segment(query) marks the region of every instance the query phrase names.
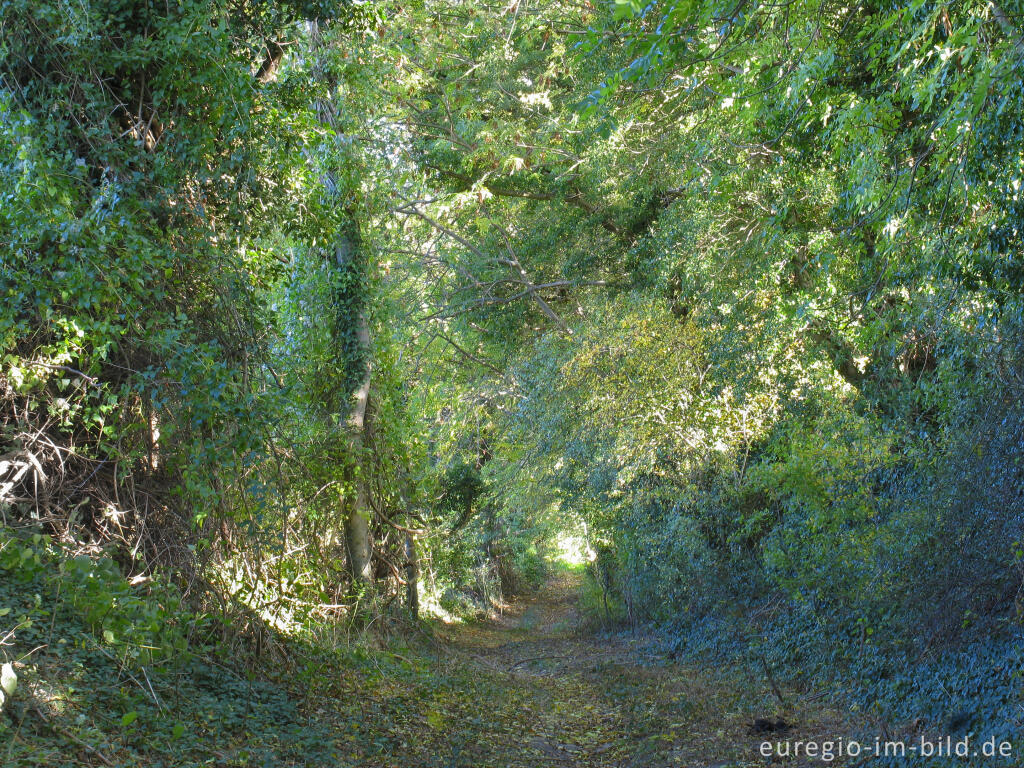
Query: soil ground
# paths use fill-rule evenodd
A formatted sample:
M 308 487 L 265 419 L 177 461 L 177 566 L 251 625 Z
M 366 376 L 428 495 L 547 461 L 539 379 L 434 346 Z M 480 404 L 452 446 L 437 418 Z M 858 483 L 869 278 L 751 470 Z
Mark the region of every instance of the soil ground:
M 562 572 L 536 594 L 518 601 L 501 615 L 486 621 L 438 626 L 431 659 L 399 656 L 401 673 L 385 673 L 373 684 L 351 693 L 364 698 L 364 715 L 353 729 L 348 756 L 360 765 L 410 768 L 416 766 L 517 768 L 543 766 L 718 768 L 773 765 L 811 765 L 809 758 L 768 760 L 758 751 L 764 739 L 834 739 L 849 731 L 841 711 L 831 709 L 822 696 L 793 700 L 783 714 L 793 729 L 784 735 L 752 733 L 751 725 L 756 717 L 776 717 L 779 706 L 763 676 L 698 668 L 669 661 L 641 636 L 595 634 L 581 630 L 577 607 L 580 577 Z M 352 728 L 351 706 L 341 706 L 334 715 L 347 714 Z

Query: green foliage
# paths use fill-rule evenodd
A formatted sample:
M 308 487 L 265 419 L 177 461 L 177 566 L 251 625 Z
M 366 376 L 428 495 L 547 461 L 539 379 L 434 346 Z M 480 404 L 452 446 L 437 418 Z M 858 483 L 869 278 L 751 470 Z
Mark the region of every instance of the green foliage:
M 722 659 L 751 658 L 775 646 L 785 667 L 861 681 L 869 667 L 907 683 L 921 654 L 942 656 L 930 669 L 964 679 L 955 649 L 968 648 L 999 667 L 1015 641 L 1020 577 L 1010 546 L 1020 539 L 1021 509 L 1010 478 L 1017 461 L 1021 294 L 1016 254 L 1020 233 L 1021 52 L 1015 10 L 987 3 L 838 6 L 759 6 L 711 1 L 543 6 L 517 16 L 462 6 L 448 15 L 410 12 L 407 23 L 437 30 L 425 45 L 401 50 L 420 66 L 407 72 L 409 163 L 424 172 L 405 199 L 419 198 L 404 243 L 438 258 L 406 258 L 430 327 L 419 353 L 451 373 L 422 411 L 433 419 L 437 473 L 484 433 L 491 456 L 483 470 L 489 526 L 514 553 L 585 521 L 591 541 L 612 546 L 611 593 L 627 619 L 655 621 L 681 647 L 709 653 L 724 631 L 736 639 L 715 651 Z M 971 694 L 1006 723 L 1006 675 Z M 895 686 L 850 687 L 855 699 L 885 708 L 909 693 Z M 458 547 L 496 541 L 467 528 Z M 597 576 L 588 587 L 588 611 L 594 612 Z
M 474 504 L 484 490 L 485 486 L 478 468 L 464 462 L 459 462 L 447 469 L 441 479 L 441 503 L 449 509 L 459 513 L 460 517 L 455 523 L 455 527 L 459 527 L 467 521 L 472 513 Z
M 0 230 L 8 247 L 0 272 L 0 415 L 4 456 L 14 459 L 13 518 L 19 524 L 42 513 L 80 541 L 117 542 L 132 554 L 124 568 L 140 575 L 157 565 L 227 587 L 242 572 L 247 596 L 291 589 L 319 600 L 339 577 L 333 532 L 355 482 L 387 489 L 378 505 L 390 516 L 408 494 L 397 480 L 408 465 L 405 412 L 399 397 L 401 369 L 386 327 L 387 313 L 372 305 L 380 295 L 373 236 L 359 233 L 381 206 L 372 179 L 383 162 L 351 139 L 359 120 L 370 120 L 379 80 L 361 58 L 371 26 L 381 22 L 381 9 L 342 2 L 259 6 L 185 3 L 166 8 L 100 0 L 68 9 L 58 4 L 5 2 L 0 70 Z M 372 357 L 375 372 L 372 408 L 380 421 L 373 444 L 354 451 L 343 426 L 355 387 Z M 358 337 L 362 316 L 374 330 L 370 346 Z M 273 576 L 263 573 L 262 560 L 275 563 Z
M 343 598 L 343 520 L 352 509 L 368 518 L 374 583 L 350 591 L 353 603 L 381 605 L 400 594 L 406 534 L 417 537 L 425 591 L 452 612 L 473 613 L 542 581 L 560 535 L 575 534 L 596 554 L 583 594 L 585 612 L 605 625 L 651 621 L 676 651 L 788 668 L 799 685 L 841 675 L 850 701 L 904 718 L 955 680 L 965 704 L 992 729 L 1008 723 L 1022 609 L 1020 437 L 1024 98 L 1018 7 L 982 2 L 753 5 L 723 1 L 432 5 L 42 3 L 4 2 L 0 66 L 0 297 L 0 429 L 4 520 L 40 522 L 80 551 L 11 536 L 0 547 L 20 643 L 61 622 L 129 670 L 170 662 L 192 636 L 231 625 L 322 638 L 324 612 Z M 247 728 L 237 684 L 200 668 L 205 728 Z M 110 697 L 107 724 L 137 750 L 155 712 L 137 696 Z M 161 564 L 184 583 L 207 583 L 225 624 L 192 615 L 163 581 L 146 581 Z M 277 694 L 250 697 L 264 727 Z M 161 740 L 190 738 L 164 723 Z
M 185 651 L 187 635 L 195 631 L 198 618 L 185 610 L 179 595 L 172 587 L 150 579 L 144 580 L 144 586 L 133 587 L 122 575 L 114 562 L 106 557 L 73 556 L 56 547 L 40 534 L 24 537 L 4 532 L 0 541 L 0 570 L 5 572 L 4 622 L 14 626 L 14 638 L 21 647 L 36 641 L 107 648 L 127 666 L 148 665 L 175 658 Z M 55 620 L 68 621 L 72 616 L 75 623 L 88 630 L 89 634 L 55 638 L 52 633 Z
M 132 585 L 109 559 L 72 556 L 41 535 L 17 536 L 5 532 L 0 542 L 0 626 L 4 630 L 3 660 L 14 660 L 23 685 L 0 725 L 0 733 L 12 738 L 3 748 L 11 765 L 63 765 L 69 747 L 60 736 L 69 732 L 102 754 L 119 753 L 127 764 L 171 760 L 180 765 L 196 765 L 213 745 L 234 755 L 241 765 L 266 760 L 281 764 L 305 764 L 311 758 L 324 765 L 340 765 L 336 746 L 326 734 L 301 718 L 284 685 L 258 679 L 231 658 L 227 648 L 204 644 L 200 638 L 222 637 L 223 627 L 186 609 L 177 589 L 153 579 Z M 45 729 L 27 707 L 29 702 L 46 708 L 51 719 L 61 725 L 57 733 Z

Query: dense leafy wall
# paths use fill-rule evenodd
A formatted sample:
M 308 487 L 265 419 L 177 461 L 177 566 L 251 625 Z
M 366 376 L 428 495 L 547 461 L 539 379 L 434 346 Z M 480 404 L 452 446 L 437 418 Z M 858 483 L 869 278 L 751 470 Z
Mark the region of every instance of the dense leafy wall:
M 1019 187 L 1022 182 L 1020 9 L 988 3 L 861 4 L 615 3 L 604 7 L 546 3 L 500 9 L 426 7 L 417 18 L 437 34 L 410 54 L 409 155 L 425 172 L 400 209 L 436 261 L 407 261 L 422 273 L 429 329 L 461 371 L 441 396 L 453 411 L 436 426 L 440 461 L 472 461 L 483 433 L 492 456 L 480 469 L 486 488 L 467 534 L 505 525 L 519 547 L 549 541 L 553 529 L 584 523 L 605 570 L 617 561 L 613 583 L 625 617 L 659 622 L 678 647 L 708 651 L 727 633 L 732 654 L 768 657 L 781 675 L 861 680 L 879 673 L 882 683 L 850 688 L 884 717 L 902 717 L 928 699 L 930 716 L 967 707 L 976 726 L 1004 727 L 1020 681 L 1009 672 L 1020 637 L 1020 393 Z M 995 671 L 959 692 L 942 695 L 937 680 L 967 680 L 980 663 Z
M 76 5 L 4 2 L 0 70 L 0 229 L 3 233 L 0 398 L 3 504 L 8 524 L 35 526 L 82 547 L 120 541 L 117 556 L 129 574 L 163 563 L 202 592 L 209 583 L 249 607 L 281 590 L 342 591 L 347 579 L 337 533 L 339 516 L 360 485 L 390 486 L 398 471 L 404 410 L 397 398 L 398 369 L 387 333 L 362 340 L 358 326 L 384 323 L 371 298 L 381 294 L 374 260 L 375 170 L 380 163 L 354 139 L 368 115 L 374 73 L 358 56 L 377 11 L 343 4 L 299 4 L 90 2 Z M 380 422 L 371 445 L 355 451 L 343 423 L 369 358 L 376 364 L 372 408 Z M 383 520 L 394 513 L 399 494 L 388 489 L 375 509 Z M 341 264 L 338 248 L 358 244 Z

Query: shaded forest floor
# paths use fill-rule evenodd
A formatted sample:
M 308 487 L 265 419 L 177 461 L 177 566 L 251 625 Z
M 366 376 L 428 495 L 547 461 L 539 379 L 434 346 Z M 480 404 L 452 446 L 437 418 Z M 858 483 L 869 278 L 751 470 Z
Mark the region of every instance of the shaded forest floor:
M 776 716 L 779 706 L 761 669 L 714 670 L 672 662 L 643 636 L 595 633 L 584 629 L 577 609 L 582 576 L 561 571 L 537 594 L 518 600 L 500 615 L 483 621 L 415 627 L 376 650 L 328 639 L 300 646 L 280 645 L 278 656 L 259 673 L 248 672 L 227 652 L 222 658 L 197 656 L 170 667 L 151 666 L 143 678 L 120 665 L 73 613 L 54 609 L 55 624 L 33 626 L 39 646 L 30 666 L 19 665 L 22 681 L 16 703 L 0 726 L 0 766 L 145 766 L 149 768 L 285 766 L 389 768 L 515 768 L 528 766 L 742 768 L 769 764 L 758 752 L 763 736 L 750 731 L 753 718 Z M 794 727 L 784 738 L 827 740 L 854 733 L 849 716 L 832 707 L 826 696 L 799 697 L 785 691 L 791 703 L 783 715 Z M 776 760 L 773 765 L 807 766 L 814 760 Z
M 688 768 L 766 765 L 758 749 L 765 736 L 753 733 L 750 726 L 755 717 L 774 716 L 779 706 L 762 674 L 725 673 L 672 663 L 643 637 L 595 635 L 581 630 L 577 609 L 580 576 L 562 572 L 535 595 L 518 601 L 500 616 L 487 621 L 438 626 L 432 661 L 404 657 L 407 671 L 358 694 L 377 717 L 350 718 L 350 697 L 340 696 L 347 703 L 327 711 L 344 718 L 337 727 L 353 727 L 349 755 L 358 765 L 516 768 L 520 766 L 684 766 Z M 840 713 L 819 697 L 811 702 L 797 700 L 784 715 L 795 727 L 784 738 L 827 740 L 851 732 Z M 774 764 L 809 765 L 807 758 Z

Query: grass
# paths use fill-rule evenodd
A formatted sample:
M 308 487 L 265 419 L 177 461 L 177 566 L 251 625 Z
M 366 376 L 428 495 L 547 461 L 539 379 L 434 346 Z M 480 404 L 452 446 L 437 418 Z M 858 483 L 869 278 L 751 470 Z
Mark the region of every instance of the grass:
M 19 626 L 1 649 L 15 663 L 22 684 L 0 723 L 0 764 L 13 767 L 130 766 L 185 768 L 192 766 L 353 766 L 513 768 L 552 764 L 584 766 L 640 765 L 733 766 L 761 765 L 757 738 L 746 730 L 753 717 L 776 712 L 768 689 L 756 674 L 684 666 L 670 662 L 642 637 L 590 633 L 579 610 L 594 596 L 579 568 L 554 568 L 547 587 L 496 617 L 450 625 L 437 621 L 377 651 L 356 645 L 330 648 L 278 636 L 258 665 L 238 644 L 213 644 L 186 652 L 140 654 L 130 642 L 172 643 L 188 625 L 184 614 L 155 629 L 146 618 L 170 592 L 123 593 L 109 571 L 70 571 L 38 542 L 18 542 L 0 548 L 0 566 L 9 566 L 0 582 L 0 609 Z M 850 732 L 846 717 L 819 702 L 798 702 L 786 713 L 805 734 Z M 96 619 L 95 604 L 73 597 L 86 593 L 85 585 L 68 582 L 83 575 L 90 580 L 90 601 L 116 597 L 117 608 L 139 631 Z M 103 627 L 120 626 L 118 636 Z

